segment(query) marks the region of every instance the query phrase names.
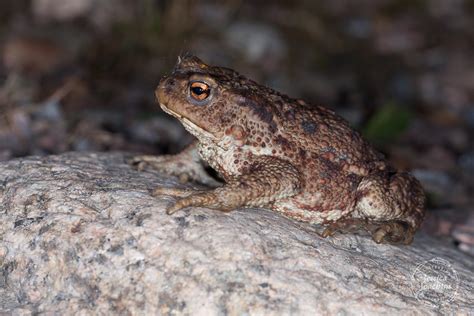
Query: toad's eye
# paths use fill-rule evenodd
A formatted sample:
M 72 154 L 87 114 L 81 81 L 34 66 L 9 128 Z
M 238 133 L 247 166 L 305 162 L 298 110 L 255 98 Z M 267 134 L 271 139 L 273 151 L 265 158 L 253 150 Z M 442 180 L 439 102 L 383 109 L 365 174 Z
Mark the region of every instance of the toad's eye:
M 196 81 L 191 83 L 190 88 L 190 95 L 194 100 L 199 101 L 203 101 L 207 99 L 209 97 L 211 90 L 210 86 L 205 83 L 198 81 Z

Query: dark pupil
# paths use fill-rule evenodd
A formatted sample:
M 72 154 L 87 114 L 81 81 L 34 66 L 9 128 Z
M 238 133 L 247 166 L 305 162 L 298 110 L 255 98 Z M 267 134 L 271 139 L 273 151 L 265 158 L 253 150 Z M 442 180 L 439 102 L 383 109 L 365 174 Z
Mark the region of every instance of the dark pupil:
M 193 93 L 197 95 L 202 95 L 200 94 L 206 93 L 206 90 L 202 89 L 204 88 L 198 87 L 193 87 L 191 88 Z

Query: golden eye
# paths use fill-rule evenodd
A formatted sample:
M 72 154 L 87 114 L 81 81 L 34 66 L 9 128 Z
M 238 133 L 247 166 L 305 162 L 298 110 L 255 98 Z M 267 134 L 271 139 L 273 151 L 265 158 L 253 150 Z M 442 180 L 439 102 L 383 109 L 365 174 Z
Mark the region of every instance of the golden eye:
M 202 101 L 208 98 L 210 94 L 211 88 L 210 90 L 210 86 L 205 83 L 197 81 L 196 82 L 192 82 L 190 86 L 190 94 L 192 98 L 198 101 Z

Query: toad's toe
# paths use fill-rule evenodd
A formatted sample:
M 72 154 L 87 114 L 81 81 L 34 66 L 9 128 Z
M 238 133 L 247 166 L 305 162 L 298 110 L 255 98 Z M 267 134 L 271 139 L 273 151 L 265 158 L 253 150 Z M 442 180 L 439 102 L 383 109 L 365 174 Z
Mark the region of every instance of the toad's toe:
M 405 223 L 398 221 L 391 222 L 386 222 L 377 227 L 375 231 L 371 234 L 373 239 L 376 243 L 406 244 L 409 244 L 413 241 L 414 233 L 410 226 Z

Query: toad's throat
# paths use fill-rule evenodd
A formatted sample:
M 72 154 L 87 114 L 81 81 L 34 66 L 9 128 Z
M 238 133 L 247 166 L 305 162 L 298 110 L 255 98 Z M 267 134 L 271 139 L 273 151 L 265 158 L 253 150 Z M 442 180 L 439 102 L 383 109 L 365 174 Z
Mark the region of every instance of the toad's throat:
M 199 126 L 186 117 L 172 110 L 167 107 L 163 103 L 159 103 L 163 111 L 168 114 L 176 118 L 182 123 L 186 130 L 198 138 L 199 140 L 204 141 L 209 141 L 210 140 L 215 142 L 216 138 L 213 134 Z

